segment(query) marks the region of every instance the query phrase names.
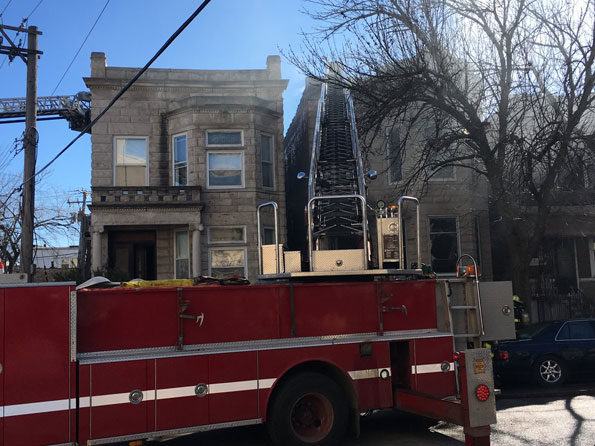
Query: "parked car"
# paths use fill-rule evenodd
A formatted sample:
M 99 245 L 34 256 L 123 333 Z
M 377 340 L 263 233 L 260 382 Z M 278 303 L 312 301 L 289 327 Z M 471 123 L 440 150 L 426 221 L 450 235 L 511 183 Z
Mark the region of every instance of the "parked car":
M 494 367 L 496 376 L 504 383 L 524 380 L 528 378 L 543 386 L 557 386 L 571 377 L 595 379 L 595 319 L 570 320 L 544 322 L 527 326 L 517 331 L 517 340 L 501 342 L 495 347 L 494 356 Z

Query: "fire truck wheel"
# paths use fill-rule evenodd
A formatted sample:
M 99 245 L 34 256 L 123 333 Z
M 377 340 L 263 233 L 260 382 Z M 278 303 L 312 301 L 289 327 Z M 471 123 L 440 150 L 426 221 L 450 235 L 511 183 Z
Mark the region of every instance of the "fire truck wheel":
M 347 428 L 348 414 L 348 403 L 340 387 L 332 379 L 317 373 L 303 373 L 292 378 L 287 382 L 283 386 L 275 396 L 270 409 L 267 427 L 274 444 L 295 446 L 312 445 L 327 446 L 340 444 Z

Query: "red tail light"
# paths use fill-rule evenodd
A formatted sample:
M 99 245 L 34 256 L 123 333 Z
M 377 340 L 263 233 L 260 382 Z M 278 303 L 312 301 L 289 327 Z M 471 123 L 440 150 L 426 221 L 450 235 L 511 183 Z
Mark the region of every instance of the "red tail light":
M 508 351 L 496 351 L 495 354 L 495 359 L 500 360 L 508 360 L 510 357 L 510 355 Z
M 457 360 L 458 362 L 460 358 L 460 354 L 459 352 L 455 352 L 454 354 L 453 352 L 453 361 L 457 362 Z
M 482 384 L 482 385 L 477 386 L 475 393 L 478 400 L 483 402 L 487 400 L 488 399 L 490 395 L 490 391 L 488 387 L 487 386 Z

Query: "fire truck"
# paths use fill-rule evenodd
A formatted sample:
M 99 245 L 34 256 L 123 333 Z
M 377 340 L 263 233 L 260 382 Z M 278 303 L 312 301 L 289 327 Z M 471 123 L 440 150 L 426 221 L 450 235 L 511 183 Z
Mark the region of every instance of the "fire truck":
M 353 110 L 348 92 L 324 87 L 319 104 L 320 133 L 315 136 L 307 206 L 308 252 L 286 251 L 280 241 L 277 206 L 273 201 L 257 207 L 259 282 L 202 278 L 151 282 L 138 281 L 116 284 L 96 278 L 77 287 L 70 283 L 2 285 L 0 296 L 0 444 L 8 446 L 128 444 L 210 430 L 264 423 L 275 445 L 340 445 L 345 435 L 358 435 L 360 414 L 376 410 L 397 409 L 461 425 L 468 445 L 489 445 L 490 425 L 496 423 L 495 398 L 490 351 L 479 347 L 481 341 L 514 337 L 511 283 L 480 282 L 478 267 L 469 256 L 459 259 L 461 278 L 437 279 L 421 260 L 419 234 L 419 202 L 413 197 L 400 197 L 392 207 L 376 206 L 374 219 L 369 218 L 361 160 L 356 150 Z M 415 246 L 407 250 L 402 218 L 404 205 L 417 209 Z M 274 243 L 262 244 L 260 225 L 270 217 L 275 227 Z M 346 136 L 351 152 L 324 163 L 331 145 L 339 152 Z

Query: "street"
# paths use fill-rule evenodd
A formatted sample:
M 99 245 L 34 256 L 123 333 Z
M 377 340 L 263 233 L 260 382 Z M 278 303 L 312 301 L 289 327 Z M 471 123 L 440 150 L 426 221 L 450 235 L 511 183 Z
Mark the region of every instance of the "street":
M 537 388 L 529 388 L 527 392 L 516 390 L 519 395 L 523 393 L 522 398 L 509 397 L 515 392 L 508 392 L 508 396 L 497 399 L 498 424 L 492 428 L 491 444 L 496 445 L 554 445 L 595 446 L 595 393 L 590 385 L 588 390 L 584 386 L 568 385 L 566 395 L 559 391 L 551 396 L 543 397 L 543 391 Z M 344 446 L 385 446 L 398 444 L 402 446 L 425 445 L 464 445 L 463 428 L 413 415 L 394 411 L 386 411 L 363 417 L 361 421 L 361 434 L 359 439 L 346 438 Z M 195 445 L 248 446 L 261 446 L 269 445 L 265 427 L 261 425 L 219 431 L 207 432 L 169 441 L 167 444 L 173 446 Z

